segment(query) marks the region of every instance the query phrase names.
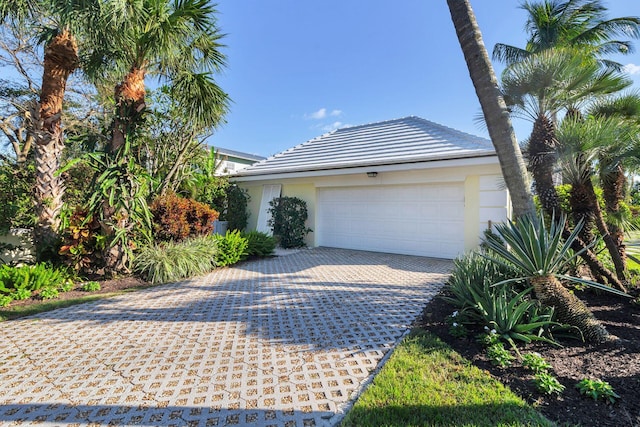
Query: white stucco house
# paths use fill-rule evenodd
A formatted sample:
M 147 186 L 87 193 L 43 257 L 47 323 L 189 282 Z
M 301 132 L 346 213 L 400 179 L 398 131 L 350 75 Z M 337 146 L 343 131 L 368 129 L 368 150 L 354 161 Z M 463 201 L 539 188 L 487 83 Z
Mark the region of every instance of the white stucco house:
M 266 158 L 264 157 L 248 153 L 241 152 L 225 148 L 215 147 L 215 151 L 219 157 L 219 165 L 217 169 L 217 175 L 230 175 L 242 170 L 257 162 L 264 160 Z
M 504 185 L 496 153 L 490 141 L 414 116 L 340 129 L 318 137 L 250 166 L 234 175 L 234 180 L 251 195 L 248 229 L 267 230 L 269 200 L 279 196 L 296 196 L 306 201 L 309 213 L 308 226 L 314 231 L 306 237 L 308 246 L 321 246 L 446 258 L 453 258 L 478 245 L 483 232 L 491 222 L 500 222 L 510 217 L 510 200 Z

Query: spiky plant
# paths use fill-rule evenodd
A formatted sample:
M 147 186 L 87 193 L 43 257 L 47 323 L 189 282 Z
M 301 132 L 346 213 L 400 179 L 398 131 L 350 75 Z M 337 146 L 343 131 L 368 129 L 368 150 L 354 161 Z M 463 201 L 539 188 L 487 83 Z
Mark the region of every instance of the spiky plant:
M 603 290 L 625 296 L 629 295 L 598 283 L 566 275 L 560 273 L 568 262 L 579 255 L 579 252 L 570 252 L 571 244 L 580 231 L 582 223 L 577 224 L 572 233 L 564 241 L 562 237 L 565 218 L 561 217 L 557 222 L 554 217 L 549 227 L 545 225 L 544 216 L 534 217 L 522 217 L 517 222 L 510 222 L 496 225 L 496 235 L 490 234 L 485 238 L 486 245 L 496 253 L 488 256 L 495 262 L 514 267 L 520 272 L 521 277 L 507 279 L 499 284 L 509 283 L 524 279 L 528 280 L 532 286 L 536 297 L 542 305 L 554 308 L 559 322 L 575 326 L 580 330 L 587 341 L 598 344 L 614 339 L 580 299 L 563 286 L 560 279 L 582 283 Z

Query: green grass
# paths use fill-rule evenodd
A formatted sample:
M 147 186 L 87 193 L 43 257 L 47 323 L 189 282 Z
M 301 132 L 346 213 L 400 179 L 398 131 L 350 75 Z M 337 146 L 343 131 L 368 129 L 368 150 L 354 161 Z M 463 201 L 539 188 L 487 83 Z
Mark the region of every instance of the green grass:
M 341 426 L 543 426 L 554 425 L 488 373 L 472 365 L 435 336 L 421 330 L 414 330 L 397 348 L 369 388 L 361 396 L 343 421 Z

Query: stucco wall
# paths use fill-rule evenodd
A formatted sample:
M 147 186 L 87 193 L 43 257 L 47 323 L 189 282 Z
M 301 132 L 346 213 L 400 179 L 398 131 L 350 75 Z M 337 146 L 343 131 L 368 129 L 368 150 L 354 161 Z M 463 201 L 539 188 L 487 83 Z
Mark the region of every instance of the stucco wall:
M 465 250 L 471 250 L 478 245 L 483 232 L 487 227 L 488 221 L 495 222 L 504 221 L 509 214 L 509 203 L 507 191 L 502 185 L 500 169 L 498 163 L 460 167 L 447 167 L 422 170 L 390 171 L 379 172 L 376 177 L 370 177 L 364 172 L 343 175 L 273 179 L 269 180 L 245 181 L 237 180 L 240 186 L 247 189 L 251 197 L 248 208 L 250 212 L 247 229 L 251 230 L 256 228 L 263 186 L 270 184 L 282 184 L 282 196 L 294 196 L 306 201 L 309 213 L 308 225 L 311 229 L 316 230 L 316 206 L 318 189 L 329 187 L 363 186 L 415 184 L 456 183 L 464 185 L 465 197 L 465 210 L 464 243 Z M 305 240 L 309 246 L 317 246 L 317 239 L 314 233 L 310 233 Z

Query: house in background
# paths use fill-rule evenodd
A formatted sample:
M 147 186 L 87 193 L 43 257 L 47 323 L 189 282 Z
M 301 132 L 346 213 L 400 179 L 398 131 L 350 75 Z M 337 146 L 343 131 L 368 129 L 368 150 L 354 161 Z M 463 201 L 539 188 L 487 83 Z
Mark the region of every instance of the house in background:
M 495 150 L 490 141 L 443 126 L 415 116 L 340 129 L 318 137 L 253 165 L 235 174 L 234 180 L 251 195 L 248 229 L 267 231 L 269 201 L 278 196 L 296 196 L 306 201 L 309 213 L 308 226 L 314 231 L 306 237 L 308 246 L 321 246 L 445 258 L 453 258 L 477 246 L 484 231 L 491 222 L 501 222 L 510 217 L 510 203 Z
M 219 158 L 219 165 L 217 169 L 217 175 L 230 175 L 242 170 L 255 163 L 265 159 L 265 157 L 218 147 L 214 147 L 215 151 Z

